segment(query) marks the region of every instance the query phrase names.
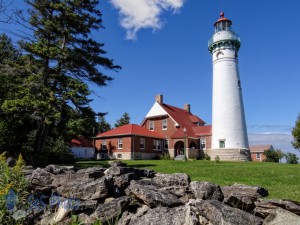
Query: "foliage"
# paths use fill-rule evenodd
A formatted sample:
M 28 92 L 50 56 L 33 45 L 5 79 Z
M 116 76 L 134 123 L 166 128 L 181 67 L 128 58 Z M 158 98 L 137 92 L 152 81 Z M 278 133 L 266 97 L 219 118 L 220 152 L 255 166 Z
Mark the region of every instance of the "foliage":
M 218 184 L 222 186 L 232 185 L 238 183 L 248 185 L 257 185 L 266 188 L 269 192 L 268 198 L 273 199 L 289 199 L 297 201 L 300 201 L 300 164 L 295 165 L 287 164 L 271 163 L 267 162 L 263 163 L 259 162 L 229 162 L 223 161 L 219 164 L 217 164 L 213 161 L 201 160 L 190 161 L 164 160 L 127 160 L 126 162 L 128 166 L 132 167 L 145 168 L 155 170 L 156 172 L 167 173 L 186 173 L 190 176 L 192 181 L 207 181 Z M 91 160 L 89 161 L 79 161 L 76 163 L 76 167 L 83 168 L 94 166 L 101 166 L 108 167 L 108 161 L 101 161 Z M 273 178 L 271 179 L 265 179 L 267 178 Z
M 170 155 L 168 152 L 165 152 L 161 154 L 160 157 L 161 160 L 171 160 Z
M 63 139 L 50 139 L 47 151 L 48 155 L 48 163 L 58 164 L 61 163 L 74 163 L 75 161 L 74 155 L 72 153 L 69 146 L 66 143 Z
M 204 155 L 204 159 L 206 160 L 210 160 L 211 158 L 206 152 Z
M 295 126 L 292 131 L 292 134 L 294 138 L 294 141 L 292 143 L 295 149 L 298 149 L 300 152 L 300 113 L 299 115 L 296 122 L 295 121 Z
M 299 159 L 296 154 L 292 153 L 288 153 L 290 152 L 286 153 L 285 157 L 287 162 L 285 163 L 292 164 L 296 164 L 300 163 L 298 161 Z
M 119 120 L 118 119 L 114 125 L 115 127 L 119 127 L 125 125 L 130 124 L 130 118 L 129 114 L 125 112 Z
M 220 163 L 220 157 L 218 156 L 215 157 L 215 162 L 218 163 Z
M 265 162 L 274 162 L 279 163 L 280 156 L 278 154 L 275 150 L 266 150 L 265 149 L 264 154 L 266 157 Z
M 281 161 L 281 159 L 285 157 L 285 153 L 280 149 L 276 149 L 275 151 L 278 157 L 279 161 L 280 163 Z
M 20 154 L 19 157 L 14 167 L 10 168 L 6 162 L 5 152 L 0 155 L 0 224 L 6 224 L 10 225 L 16 223 L 12 217 L 13 213 L 18 212 L 16 210 L 26 206 L 26 198 L 28 193 L 27 190 L 28 185 L 23 173 L 22 169 L 25 164 L 23 159 Z M 9 204 L 7 196 L 12 192 L 17 195 L 17 198 L 13 199 L 15 204 Z M 22 219 L 19 220 L 18 223 L 21 223 Z
M 68 142 L 74 136 L 81 135 L 89 137 L 95 135 L 96 121 L 96 114 L 89 105 L 92 100 L 88 98 L 92 91 L 87 84 L 94 84 L 98 87 L 105 86 L 114 79 L 104 74 L 101 70 L 120 70 L 119 66 L 115 65 L 111 59 L 104 57 L 106 53 L 103 49 L 104 44 L 93 39 L 92 32 L 102 28 L 101 12 L 97 8 L 99 0 L 89 0 L 83 1 L 75 0 L 71 1 L 67 0 L 56 1 L 24 0 L 28 5 L 28 10 L 19 12 L 18 17 L 33 34 L 24 38 L 20 43 L 20 50 L 14 48 L 10 39 L 5 36 L 0 37 L 0 51 L 7 54 L 1 54 L 0 61 L 0 148 L 8 150 L 10 155 L 20 152 L 26 152 L 26 160 L 31 164 L 40 162 L 39 156 L 46 160 L 50 149 L 55 140 Z M 61 152 L 56 149 L 56 153 Z
M 111 130 L 111 126 L 105 119 L 105 115 L 106 117 L 107 113 L 98 113 L 97 130 L 98 133 L 103 133 L 108 131 Z

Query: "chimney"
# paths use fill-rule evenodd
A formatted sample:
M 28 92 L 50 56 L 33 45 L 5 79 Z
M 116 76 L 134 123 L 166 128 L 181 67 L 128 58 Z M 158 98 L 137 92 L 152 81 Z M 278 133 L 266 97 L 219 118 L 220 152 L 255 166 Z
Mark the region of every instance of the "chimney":
M 189 114 L 190 112 L 190 104 L 184 104 L 184 110 L 186 110 Z
M 163 104 L 163 95 L 159 94 L 155 96 L 155 101 L 159 103 L 159 104 Z

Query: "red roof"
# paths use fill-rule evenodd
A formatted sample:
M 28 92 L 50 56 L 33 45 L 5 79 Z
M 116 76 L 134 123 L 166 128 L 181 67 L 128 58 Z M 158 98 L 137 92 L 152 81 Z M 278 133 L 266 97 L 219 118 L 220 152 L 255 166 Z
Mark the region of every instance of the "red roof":
M 220 17 L 217 22 L 214 23 L 214 26 L 216 26 L 216 24 L 222 21 L 228 21 L 231 25 L 232 23 L 232 21 L 224 17 L 225 16 L 223 12 L 221 12 L 220 15 Z
M 199 126 L 193 127 L 193 130 L 196 135 L 199 136 L 211 135 L 212 133 L 212 126 L 210 125 L 206 125 L 208 126 Z
M 250 152 L 264 152 L 266 150 L 274 150 L 273 146 L 269 144 L 270 145 L 255 145 L 248 147 L 250 148 Z
M 97 137 L 110 137 L 117 136 L 130 135 L 134 135 L 150 137 L 158 138 L 162 139 L 165 137 L 160 134 L 156 132 L 152 131 L 149 130 L 143 127 L 136 124 L 129 124 L 111 130 L 97 135 Z
M 198 126 L 198 125 L 194 123 L 198 123 L 205 124 L 205 122 L 197 116 L 196 116 L 189 112 L 184 109 L 165 104 L 160 104 L 163 108 L 180 126 L 180 127 L 177 132 L 176 132 L 170 137 L 173 138 L 182 138 L 184 137 L 184 133 L 183 128 L 187 129 L 185 135 L 188 137 L 193 137 L 197 138 L 197 137 L 193 130 L 193 127 Z
M 84 147 L 93 147 L 93 146 L 92 142 L 87 139 L 84 137 L 80 135 L 76 138 L 73 138 L 71 141 L 71 146 Z

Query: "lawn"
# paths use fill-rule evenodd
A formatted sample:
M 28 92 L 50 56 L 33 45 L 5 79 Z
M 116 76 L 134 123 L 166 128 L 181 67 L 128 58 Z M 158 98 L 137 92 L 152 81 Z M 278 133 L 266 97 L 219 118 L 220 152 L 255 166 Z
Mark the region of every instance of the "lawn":
M 146 168 L 155 170 L 156 172 L 171 173 L 187 173 L 193 181 L 208 181 L 221 185 L 219 186 L 231 185 L 235 183 L 250 185 L 257 185 L 266 188 L 269 192 L 269 198 L 276 199 L 288 199 L 298 201 L 300 202 L 300 164 L 296 165 L 287 164 L 269 163 L 243 162 L 223 162 L 217 163 L 213 161 L 198 160 L 192 161 L 155 160 L 129 160 L 125 162 L 130 166 L 138 168 Z M 108 166 L 107 161 L 77 161 L 75 165 L 81 168 L 95 166 Z

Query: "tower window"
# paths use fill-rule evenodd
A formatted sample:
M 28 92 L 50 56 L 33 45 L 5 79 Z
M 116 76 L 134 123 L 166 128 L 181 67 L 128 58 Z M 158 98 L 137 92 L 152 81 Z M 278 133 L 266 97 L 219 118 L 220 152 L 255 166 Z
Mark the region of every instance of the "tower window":
M 225 148 L 225 141 L 224 140 L 220 140 L 219 143 L 219 148 Z

